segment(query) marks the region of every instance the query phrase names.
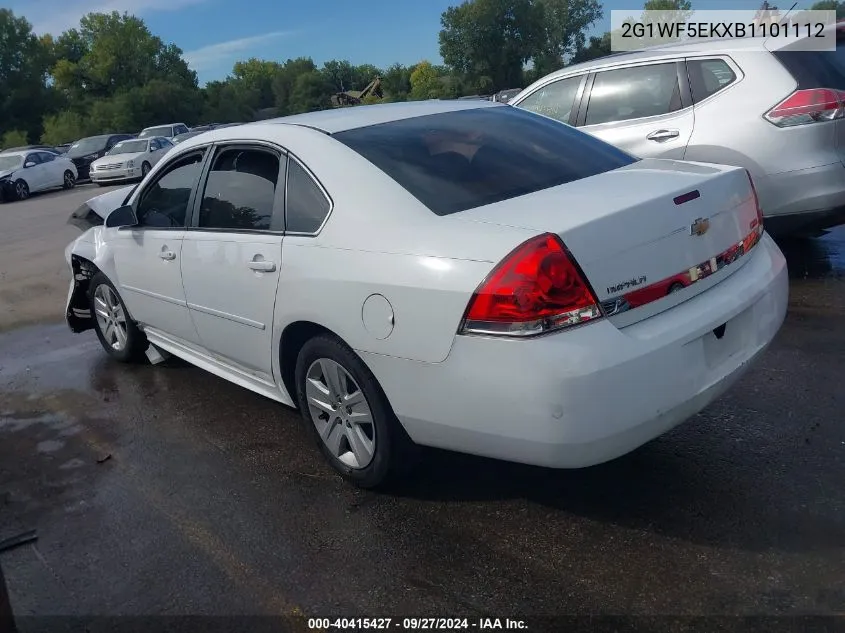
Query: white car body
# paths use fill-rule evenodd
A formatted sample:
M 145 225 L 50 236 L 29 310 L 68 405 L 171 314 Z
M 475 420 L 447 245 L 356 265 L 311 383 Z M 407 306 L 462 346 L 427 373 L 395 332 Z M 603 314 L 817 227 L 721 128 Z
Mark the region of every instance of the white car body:
M 3 187 L 6 198 L 17 199 L 26 198 L 29 194 L 60 187 L 71 188 L 75 185 L 78 174 L 74 163 L 69 159 L 61 155 L 44 150 L 29 150 L 17 152 L 7 152 L 0 155 L 0 187 Z M 25 195 L 20 195 L 23 190 L 21 183 L 25 184 Z
M 329 214 L 314 231 L 218 231 L 192 227 L 156 228 L 94 226 L 67 247 L 66 258 L 79 280 L 96 269 L 107 275 L 152 345 L 283 404 L 298 406 L 292 375 L 294 332 L 327 331 L 346 343 L 374 375 L 400 425 L 417 444 L 549 467 L 585 467 L 625 454 L 689 418 L 726 391 L 769 345 L 785 318 L 788 291 L 785 257 L 759 224 L 759 209 L 747 173 L 740 168 L 654 159 L 637 161 L 596 175 L 446 215 L 438 215 L 394 179 L 334 135 L 438 114 L 530 118 L 579 142 L 599 144 L 601 152 L 620 152 L 578 131 L 506 105 L 480 101 L 433 101 L 328 111 L 212 131 L 178 145 L 137 188 L 117 190 L 90 202 L 76 219 L 104 217 L 121 204 L 134 205 L 168 166 L 198 148 L 226 142 L 287 152 L 313 175 L 330 202 Z M 563 242 L 584 273 L 598 305 L 566 317 L 582 321 L 573 327 L 527 336 L 554 321 L 511 327 L 471 322 L 470 301 L 513 250 L 541 235 Z M 74 281 L 68 293 L 67 319 L 75 332 L 91 328 L 91 311 Z M 683 273 L 688 283 L 681 289 L 662 283 Z
M 173 147 L 173 143 L 163 137 L 153 137 L 141 139 L 129 139 L 118 143 L 104 156 L 92 162 L 90 168 L 90 176 L 92 183 L 103 184 L 140 178 L 144 175 Z
M 148 127 L 144 129 L 138 134 L 138 138 L 163 137 L 169 139 L 169 140 L 180 134 L 189 132 L 191 130 L 183 123 L 172 123 Z

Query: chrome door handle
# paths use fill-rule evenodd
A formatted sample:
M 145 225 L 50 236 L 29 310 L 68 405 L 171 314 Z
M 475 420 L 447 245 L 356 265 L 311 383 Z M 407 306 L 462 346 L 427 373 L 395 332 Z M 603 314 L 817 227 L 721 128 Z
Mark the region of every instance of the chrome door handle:
M 247 262 L 247 266 L 251 269 L 255 271 L 264 272 L 273 272 L 276 270 L 276 266 L 275 262 L 262 260 L 256 261 L 254 260 Z
M 176 254 L 174 252 L 166 250 L 162 250 L 159 254 L 159 257 L 164 260 L 173 260 L 176 258 Z
M 678 130 L 664 130 L 658 130 L 651 133 L 645 137 L 649 140 L 660 142 L 668 140 L 679 137 L 680 133 Z

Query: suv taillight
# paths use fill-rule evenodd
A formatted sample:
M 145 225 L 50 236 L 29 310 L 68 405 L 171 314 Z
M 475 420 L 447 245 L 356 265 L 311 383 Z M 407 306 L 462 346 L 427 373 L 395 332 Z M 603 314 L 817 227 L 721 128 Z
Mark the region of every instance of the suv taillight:
M 595 295 L 574 260 L 558 237 L 552 234 L 544 234 L 524 242 L 499 263 L 476 290 L 467 308 L 459 333 L 522 337 L 535 335 L 576 325 L 600 318 L 602 313 Z
M 832 120 L 845 117 L 845 91 L 833 89 L 820 89 L 812 89 L 798 90 L 792 94 L 765 114 L 765 118 L 770 122 L 779 127 L 788 127 Z

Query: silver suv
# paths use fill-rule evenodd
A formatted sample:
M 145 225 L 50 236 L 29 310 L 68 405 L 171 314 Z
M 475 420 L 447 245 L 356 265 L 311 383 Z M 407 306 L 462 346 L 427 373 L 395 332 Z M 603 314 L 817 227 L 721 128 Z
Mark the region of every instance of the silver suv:
M 771 52 L 762 38 L 678 45 L 613 55 L 564 68 L 533 83 L 510 101 L 512 105 L 532 110 L 582 129 L 639 157 L 659 157 L 742 166 L 751 173 L 770 233 L 807 233 L 845 222 L 845 42 L 839 29 L 837 52 L 802 52 L 784 48 Z

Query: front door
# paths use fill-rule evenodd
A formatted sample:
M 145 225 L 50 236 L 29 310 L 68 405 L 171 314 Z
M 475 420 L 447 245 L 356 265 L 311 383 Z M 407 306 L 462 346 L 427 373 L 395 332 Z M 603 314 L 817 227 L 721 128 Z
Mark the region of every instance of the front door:
M 604 71 L 596 73 L 592 86 L 582 103 L 582 109 L 587 106 L 581 129 L 640 158 L 661 158 L 682 159 L 693 130 L 694 112 L 682 90 L 679 77 L 681 64 L 674 62 L 657 63 Z
M 274 309 L 282 259 L 283 200 L 285 156 L 280 152 L 266 147 L 237 144 L 219 146 L 213 157 L 192 229 L 185 235 L 182 259 L 182 275 L 188 307 L 203 346 L 212 356 L 229 363 L 263 381 L 272 382 L 272 342 Z
M 45 167 L 41 162 L 38 152 L 33 152 L 25 156 L 24 166 L 25 164 L 24 176 L 31 193 L 44 189 L 46 180 Z M 25 165 L 31 165 L 28 167 Z
M 114 246 L 114 259 L 120 291 L 133 319 L 145 326 L 149 326 L 184 341 L 196 344 L 198 338 L 189 314 L 182 281 L 181 266 L 186 220 L 200 178 L 205 149 L 201 149 L 176 158 L 161 172 L 159 177 L 134 196 L 132 201 L 139 223 L 134 227 L 105 229 L 116 232 L 107 238 Z

